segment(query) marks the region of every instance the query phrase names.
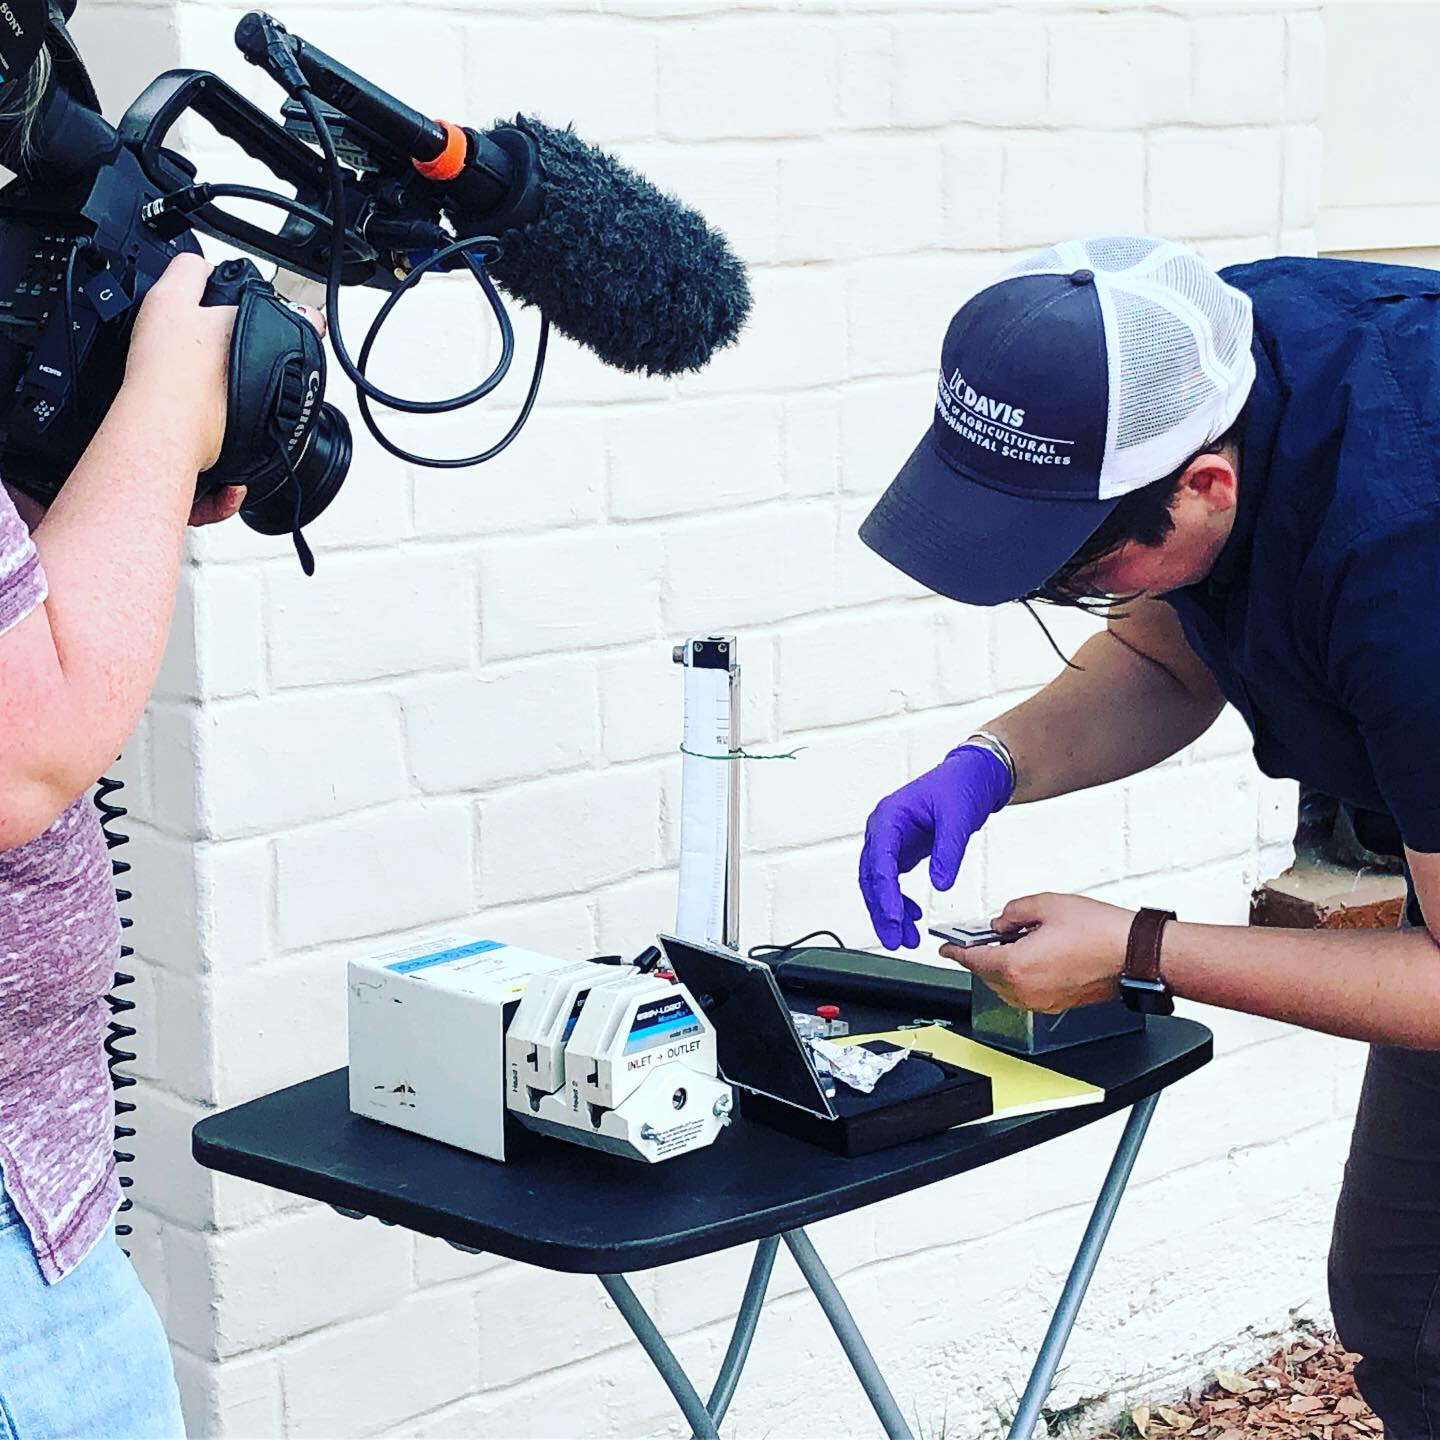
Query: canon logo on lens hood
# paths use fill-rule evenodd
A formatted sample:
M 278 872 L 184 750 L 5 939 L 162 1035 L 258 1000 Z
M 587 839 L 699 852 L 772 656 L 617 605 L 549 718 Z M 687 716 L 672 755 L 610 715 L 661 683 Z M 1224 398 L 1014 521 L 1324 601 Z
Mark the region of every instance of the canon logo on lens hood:
M 318 370 L 311 372 L 306 381 L 306 389 L 301 411 L 287 446 L 287 450 L 293 450 L 309 422 L 321 385 L 321 377 Z

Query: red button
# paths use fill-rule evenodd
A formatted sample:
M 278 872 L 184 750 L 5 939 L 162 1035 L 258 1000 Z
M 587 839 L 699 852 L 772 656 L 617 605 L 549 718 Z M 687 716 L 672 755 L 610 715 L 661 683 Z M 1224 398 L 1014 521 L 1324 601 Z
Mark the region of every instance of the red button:
M 821 1019 L 832 1020 L 838 1018 L 841 1011 L 838 1006 L 831 1004 L 818 1006 L 816 1013 Z

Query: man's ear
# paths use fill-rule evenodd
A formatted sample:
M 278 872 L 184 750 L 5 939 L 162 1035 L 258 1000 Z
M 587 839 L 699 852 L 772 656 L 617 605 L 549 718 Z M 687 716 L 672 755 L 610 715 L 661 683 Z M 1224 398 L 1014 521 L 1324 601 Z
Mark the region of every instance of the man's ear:
M 1213 512 L 1223 512 L 1235 508 L 1238 478 L 1233 460 L 1220 452 L 1198 454 L 1183 471 L 1177 488 L 1183 493 L 1188 492 Z

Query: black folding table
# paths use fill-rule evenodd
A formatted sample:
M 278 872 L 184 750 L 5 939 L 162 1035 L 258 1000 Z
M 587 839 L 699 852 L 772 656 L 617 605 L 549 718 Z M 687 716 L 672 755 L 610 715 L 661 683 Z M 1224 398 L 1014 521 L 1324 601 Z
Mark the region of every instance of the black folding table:
M 912 1435 L 855 1321 L 802 1227 L 990 1163 L 1128 1108 L 1130 1113 L 1009 1432 L 1013 1440 L 1030 1440 L 1161 1090 L 1210 1060 L 1211 1032 L 1186 1018 L 1151 1018 L 1146 1030 L 1047 1056 L 1045 1064 L 1105 1089 L 1105 1102 L 972 1125 L 851 1160 L 740 1118 L 708 1149 L 649 1166 L 519 1130 L 506 1163 L 498 1163 L 349 1113 L 346 1070 L 337 1070 L 204 1119 L 193 1130 L 193 1155 L 208 1167 L 327 1203 L 346 1214 L 397 1224 L 456 1245 L 555 1270 L 597 1275 L 665 1380 L 696 1436 L 716 1438 L 748 1354 L 779 1244 L 783 1238 L 864 1387 L 888 1437 Z M 732 1340 L 707 1400 L 701 1398 L 625 1279 L 625 1273 L 680 1261 L 757 1241 Z

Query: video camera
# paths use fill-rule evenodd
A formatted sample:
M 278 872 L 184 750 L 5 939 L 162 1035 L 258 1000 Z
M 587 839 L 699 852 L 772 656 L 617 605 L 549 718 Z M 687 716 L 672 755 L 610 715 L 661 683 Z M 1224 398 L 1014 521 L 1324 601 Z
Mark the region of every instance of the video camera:
M 210 71 L 170 70 L 152 81 L 115 127 L 107 123 L 66 25 L 76 0 L 2 0 L 0 15 L 0 158 L 18 174 L 0 193 L 0 476 L 48 504 L 79 459 L 120 387 L 136 305 L 178 251 L 198 251 L 197 231 L 325 286 L 329 335 L 336 358 L 356 388 L 363 421 L 385 450 L 412 462 L 446 468 L 477 464 L 504 449 L 526 421 L 539 389 L 549 322 L 620 368 L 665 374 L 697 368 L 737 335 L 750 306 L 744 269 L 702 218 L 572 134 L 523 117 L 484 133 L 426 117 L 257 11 L 242 18 L 234 37 L 243 56 L 270 74 L 289 94 L 278 124 Z M 352 458 L 351 434 L 343 413 L 325 401 L 326 353 L 314 330 L 245 259 L 217 266 L 201 302 L 239 306 L 229 359 L 227 426 L 218 462 L 200 477 L 198 494 L 234 484 L 248 487 L 241 517 L 262 534 L 292 534 L 307 574 L 314 566 L 300 532 L 337 494 Z M 499 328 L 502 353 L 490 376 L 460 396 L 420 400 L 388 394 L 365 377 L 376 334 L 402 296 L 427 272 L 464 269 L 479 283 Z M 498 442 L 473 456 L 440 459 L 404 451 L 379 429 L 370 402 L 415 415 L 454 411 L 490 395 L 510 369 L 513 331 L 494 281 L 543 314 L 534 370 L 519 416 Z M 265 166 L 292 194 L 197 179 L 196 167 L 167 142 L 178 121 L 193 113 Z M 353 360 L 341 332 L 340 288 L 359 284 L 390 292 Z M 261 202 L 285 213 L 274 231 L 225 210 L 226 199 Z M 26 124 L 14 96 L 43 79 Z

